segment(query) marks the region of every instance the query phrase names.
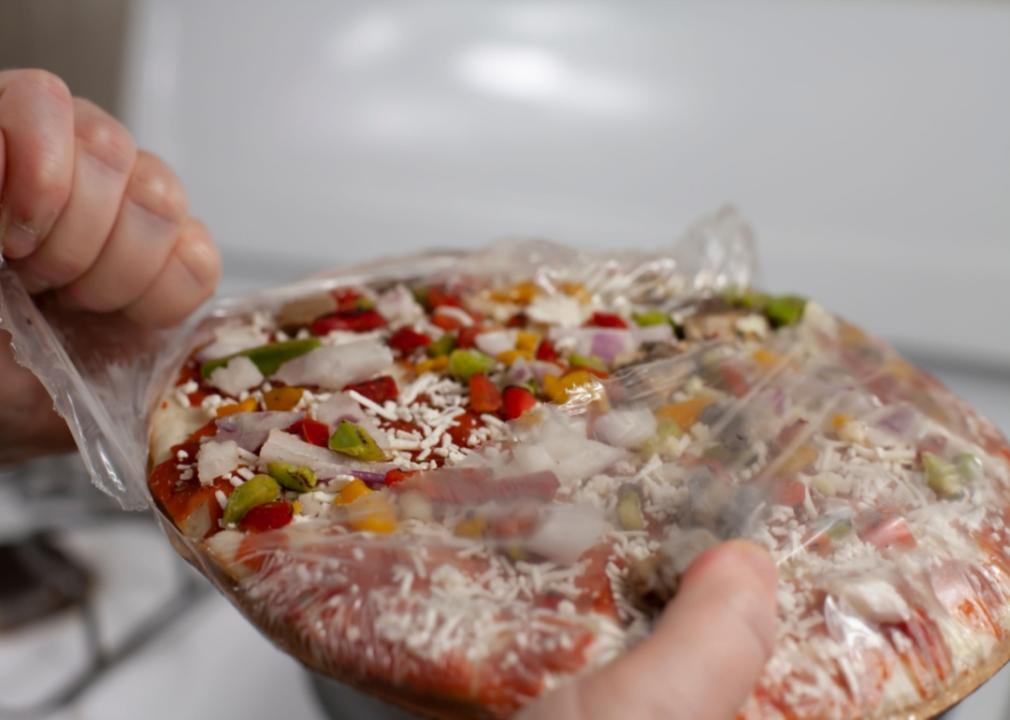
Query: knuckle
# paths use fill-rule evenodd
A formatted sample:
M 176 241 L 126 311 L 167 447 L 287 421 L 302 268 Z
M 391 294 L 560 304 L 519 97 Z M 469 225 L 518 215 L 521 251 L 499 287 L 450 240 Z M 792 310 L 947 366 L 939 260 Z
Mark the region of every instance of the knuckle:
M 118 173 L 126 173 L 131 169 L 136 157 L 136 149 L 132 136 L 118 121 L 87 101 L 77 101 L 76 124 L 76 135 L 84 151 Z
M 159 157 L 140 150 L 127 189 L 127 193 L 131 200 L 153 214 L 173 223 L 181 223 L 187 215 L 188 203 L 182 184 L 174 173 Z

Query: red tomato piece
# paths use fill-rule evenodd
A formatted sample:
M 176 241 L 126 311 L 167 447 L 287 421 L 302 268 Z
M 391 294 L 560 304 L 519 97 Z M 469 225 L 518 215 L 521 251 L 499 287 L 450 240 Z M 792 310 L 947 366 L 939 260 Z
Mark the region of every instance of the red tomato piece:
M 545 338 L 540 343 L 536 352 L 536 358 L 539 360 L 553 362 L 558 361 L 558 354 L 554 345 L 550 340 Z
M 426 347 L 431 343 L 431 338 L 426 334 L 415 330 L 409 327 L 402 327 L 392 334 L 388 342 L 390 347 L 404 357 L 411 355 L 415 351 L 421 348 Z
M 750 387 L 745 377 L 740 371 L 733 367 L 724 364 L 719 370 L 724 384 L 727 390 L 736 397 L 742 397 L 749 391 Z
M 307 442 L 322 447 L 328 447 L 328 442 L 330 434 L 328 426 L 318 421 L 309 418 L 305 418 L 298 421 L 288 428 L 287 432 L 301 436 Z
M 506 327 L 511 328 L 522 328 L 526 326 L 528 321 L 527 315 L 521 312 L 513 315 L 506 322 Z
M 518 386 L 509 386 L 503 391 L 502 395 L 505 419 L 512 420 L 519 418 L 536 405 L 537 401 L 534 395 L 529 389 Z
M 291 504 L 285 500 L 276 501 L 257 506 L 248 511 L 239 523 L 239 529 L 249 532 L 263 532 L 280 528 L 285 526 L 291 522 L 293 515 L 293 509 Z
M 449 428 L 448 433 L 455 444 L 461 447 L 469 447 L 469 437 L 473 429 L 481 425 L 479 419 L 472 413 L 468 411 L 456 417 L 456 424 Z
M 594 312 L 587 324 L 591 326 L 614 328 L 627 328 L 627 322 L 617 314 L 601 312 Z
M 461 327 L 458 333 L 456 347 L 466 349 L 475 347 L 477 335 L 485 331 L 477 324 L 471 326 Z
M 405 471 L 398 468 L 393 468 L 386 473 L 384 481 L 387 487 L 391 487 L 407 479 L 416 474 L 416 471 Z
M 445 290 L 444 288 L 436 287 L 432 287 L 427 290 L 425 297 L 425 303 L 429 310 L 445 305 L 456 307 L 462 307 L 462 302 L 458 296 Z
M 776 488 L 775 495 L 776 503 L 784 505 L 794 507 L 801 505 L 804 501 L 806 497 L 806 488 L 804 484 L 797 480 L 786 480 L 778 484 Z
M 322 336 L 336 330 L 355 332 L 367 332 L 386 326 L 386 319 L 375 310 L 367 309 L 348 312 L 339 312 L 324 316 L 314 321 L 311 326 L 311 332 L 317 336 Z
M 381 377 L 370 380 L 348 385 L 344 387 L 344 391 L 348 391 L 352 390 L 380 405 L 388 401 L 395 401 L 398 397 L 398 388 L 394 379 L 389 376 L 381 376 Z
M 904 518 L 900 517 L 895 517 L 884 520 L 864 533 L 863 539 L 880 549 L 891 547 L 898 547 L 904 549 L 912 549 L 916 547 L 917 542 Z
M 363 309 L 363 296 L 359 291 L 353 288 L 336 288 L 331 294 L 337 304 L 337 313 L 347 313 Z
M 484 374 L 474 374 L 469 381 L 469 408 L 478 413 L 496 413 L 501 409 L 503 401 L 501 393 L 496 385 Z

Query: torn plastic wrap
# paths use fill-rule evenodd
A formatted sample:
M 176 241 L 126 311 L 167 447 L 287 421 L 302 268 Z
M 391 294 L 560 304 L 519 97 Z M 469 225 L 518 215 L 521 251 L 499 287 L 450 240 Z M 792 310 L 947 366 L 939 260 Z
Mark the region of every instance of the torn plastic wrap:
M 780 566 L 780 628 L 775 654 L 742 712 L 744 718 L 928 717 L 970 691 L 1007 659 L 1010 626 L 1009 449 L 998 431 L 930 377 L 906 363 L 889 347 L 810 301 L 758 292 L 749 230 L 728 210 L 695 227 L 669 253 L 592 255 L 541 242 L 505 242 L 471 254 L 436 253 L 356 268 L 218 305 L 175 334 L 111 336 L 83 345 L 59 317 L 39 314 L 4 269 L 1 313 L 21 360 L 39 374 L 70 422 L 97 484 L 133 507 L 149 498 L 172 541 L 271 639 L 314 670 L 433 717 L 505 717 L 570 676 L 603 665 L 647 635 L 693 557 L 723 539 L 745 536 L 769 548 Z

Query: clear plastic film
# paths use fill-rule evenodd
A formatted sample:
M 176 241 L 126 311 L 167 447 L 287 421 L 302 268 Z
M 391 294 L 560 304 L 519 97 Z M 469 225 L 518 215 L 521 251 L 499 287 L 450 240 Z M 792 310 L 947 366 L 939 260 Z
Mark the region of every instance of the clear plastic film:
M 747 537 L 770 549 L 780 568 L 780 631 L 774 655 L 740 716 L 747 718 L 928 717 L 986 680 L 1010 655 L 1010 540 L 1007 536 L 1010 449 L 995 428 L 892 349 L 809 300 L 757 292 L 751 233 L 733 211 L 725 209 L 695 226 L 668 252 L 590 254 L 543 242 L 501 242 L 474 253 L 432 253 L 345 270 L 214 306 L 181 331 L 147 335 L 34 307 L 9 271 L 1 268 L 0 326 L 12 333 L 18 359 L 38 374 L 73 430 L 95 482 L 131 508 L 150 502 L 176 548 L 203 571 L 263 633 L 314 670 L 431 717 L 505 717 L 574 674 L 604 665 L 647 635 L 693 557 L 725 538 Z

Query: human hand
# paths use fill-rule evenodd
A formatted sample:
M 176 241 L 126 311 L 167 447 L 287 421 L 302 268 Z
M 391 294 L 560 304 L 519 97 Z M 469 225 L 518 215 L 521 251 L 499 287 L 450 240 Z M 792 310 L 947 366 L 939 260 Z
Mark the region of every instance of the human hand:
M 766 551 L 746 541 L 732 541 L 703 552 L 685 572 L 678 595 L 664 613 L 652 635 L 632 651 L 603 668 L 561 686 L 521 712 L 516 720 L 733 720 L 758 679 L 774 645 L 775 633 L 777 571 Z
M 88 100 L 72 97 L 62 79 L 41 70 L 0 70 L 0 250 L 30 293 L 52 292 L 66 308 L 105 313 L 120 312 L 142 326 L 163 326 L 178 323 L 212 294 L 220 275 L 220 257 L 205 226 L 189 216 L 186 196 L 178 178 L 156 155 L 137 150 L 131 135 L 119 122 Z M 8 337 L 0 331 L 0 463 L 70 448 L 70 436 L 62 420 L 52 411 L 50 400 L 33 375 L 14 363 Z

